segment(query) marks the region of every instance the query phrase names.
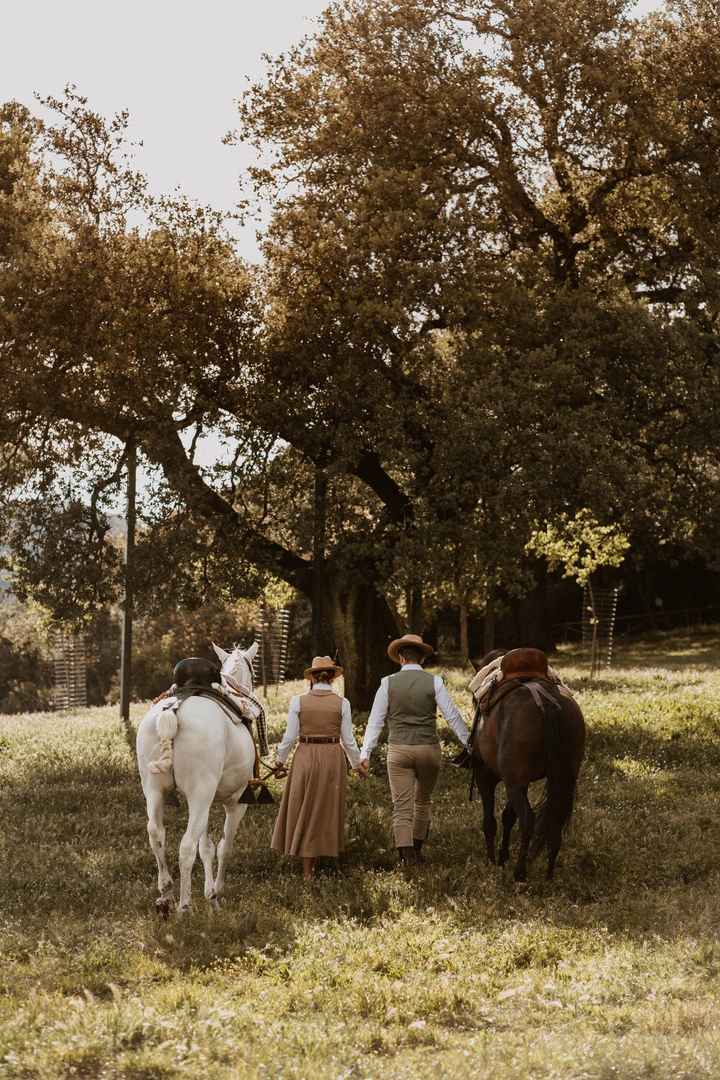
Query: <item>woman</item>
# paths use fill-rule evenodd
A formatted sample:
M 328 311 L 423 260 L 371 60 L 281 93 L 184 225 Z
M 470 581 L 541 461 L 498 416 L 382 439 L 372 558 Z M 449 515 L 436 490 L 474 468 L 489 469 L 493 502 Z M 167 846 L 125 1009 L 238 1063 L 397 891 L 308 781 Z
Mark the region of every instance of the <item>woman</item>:
M 305 881 L 313 878 L 317 857 L 337 857 L 344 847 L 345 802 L 347 777 L 346 760 L 364 777 L 366 770 L 360 767 L 360 756 L 352 728 L 350 703 L 333 692 L 332 683 L 344 670 L 326 656 L 315 658 L 304 674 L 310 681 L 310 692 L 291 698 L 286 731 L 277 751 L 277 759 L 283 767 L 295 743 L 300 740 L 284 791 L 271 842 L 272 850 L 302 858 Z

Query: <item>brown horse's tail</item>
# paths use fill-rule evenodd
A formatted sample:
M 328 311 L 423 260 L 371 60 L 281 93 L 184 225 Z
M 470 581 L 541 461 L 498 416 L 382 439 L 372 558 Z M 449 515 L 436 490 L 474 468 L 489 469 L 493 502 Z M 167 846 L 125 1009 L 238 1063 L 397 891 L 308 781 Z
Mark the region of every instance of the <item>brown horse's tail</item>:
M 565 711 L 559 701 L 557 706 L 545 703 L 543 723 L 546 761 L 546 783 L 543 797 L 536 811 L 537 815 L 529 857 L 534 859 L 545 846 L 553 862 L 561 841 L 563 831 L 570 822 L 574 807 L 578 767 L 576 742 L 563 730 Z

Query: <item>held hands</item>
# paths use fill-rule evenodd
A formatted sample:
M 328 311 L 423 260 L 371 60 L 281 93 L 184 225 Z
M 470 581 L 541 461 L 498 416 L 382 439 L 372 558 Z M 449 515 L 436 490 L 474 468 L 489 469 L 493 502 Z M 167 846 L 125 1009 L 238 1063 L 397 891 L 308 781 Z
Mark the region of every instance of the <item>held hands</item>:
M 273 769 L 274 774 L 275 778 L 280 779 L 285 778 L 288 774 L 288 770 L 284 763 L 277 761 Z
M 369 763 L 367 759 L 361 759 L 355 769 L 360 778 L 364 780 L 367 779 L 369 772 Z

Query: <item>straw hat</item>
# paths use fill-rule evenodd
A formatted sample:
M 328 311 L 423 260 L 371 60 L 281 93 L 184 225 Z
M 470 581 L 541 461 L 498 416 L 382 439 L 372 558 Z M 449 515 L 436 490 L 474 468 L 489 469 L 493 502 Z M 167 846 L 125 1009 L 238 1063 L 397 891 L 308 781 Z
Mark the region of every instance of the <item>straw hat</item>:
M 334 662 L 332 658 L 328 656 L 320 656 L 314 658 L 310 667 L 304 670 L 304 674 L 305 678 L 309 678 L 313 674 L 326 671 L 331 671 L 336 676 L 343 674 L 343 668 Z
M 431 646 L 424 642 L 419 635 L 409 633 L 399 638 L 392 641 L 389 645 L 387 651 L 388 655 L 393 662 L 400 663 L 399 655 L 403 646 L 412 646 L 421 650 L 426 658 L 432 654 L 434 650 Z

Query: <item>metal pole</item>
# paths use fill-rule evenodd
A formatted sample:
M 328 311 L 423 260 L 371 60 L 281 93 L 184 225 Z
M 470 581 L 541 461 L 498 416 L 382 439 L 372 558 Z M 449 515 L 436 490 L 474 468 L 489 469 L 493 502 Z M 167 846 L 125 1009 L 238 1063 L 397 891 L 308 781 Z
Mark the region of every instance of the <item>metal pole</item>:
M 124 554 L 124 593 L 121 641 L 120 696 L 120 714 L 127 730 L 129 725 L 130 692 L 131 680 L 133 608 L 134 606 L 133 579 L 136 515 L 136 484 L 137 450 L 135 440 L 131 435 L 126 444 L 127 456 L 127 487 L 126 540 Z

